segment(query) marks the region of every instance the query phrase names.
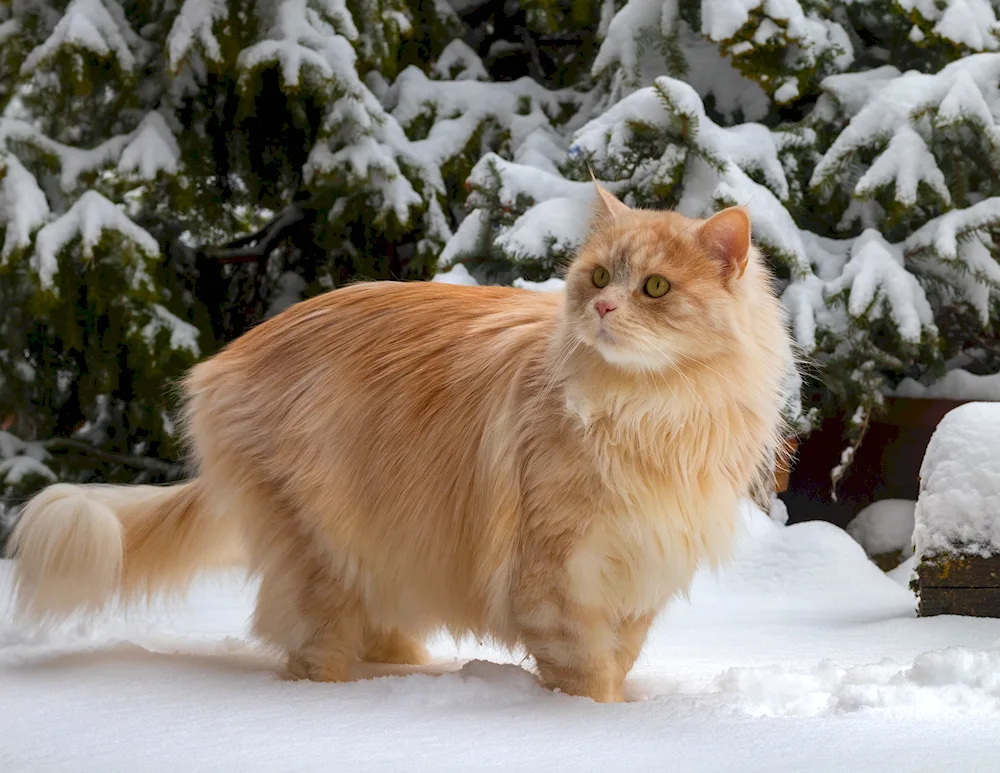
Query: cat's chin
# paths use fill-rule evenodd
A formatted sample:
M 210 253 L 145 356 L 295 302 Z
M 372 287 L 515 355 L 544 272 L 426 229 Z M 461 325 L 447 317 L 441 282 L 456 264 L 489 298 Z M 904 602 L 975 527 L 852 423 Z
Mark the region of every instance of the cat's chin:
M 616 346 L 600 338 L 595 342 L 594 347 L 604 361 L 608 364 L 621 369 L 636 372 L 658 372 L 663 370 L 667 367 L 667 363 L 663 362 L 661 358 L 654 358 L 642 352 L 638 352 Z

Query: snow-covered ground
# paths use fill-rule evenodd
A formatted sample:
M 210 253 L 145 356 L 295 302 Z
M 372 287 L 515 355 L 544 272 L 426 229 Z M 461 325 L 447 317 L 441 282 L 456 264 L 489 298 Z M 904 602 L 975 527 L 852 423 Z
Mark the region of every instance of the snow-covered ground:
M 863 548 L 870 557 L 899 551 L 904 559 L 913 554 L 912 547 L 914 523 L 915 502 L 901 499 L 883 499 L 875 502 L 860 511 L 847 525 L 846 530 Z
M 469 644 L 434 643 L 439 665 L 420 674 L 329 684 L 284 681 L 276 674 L 277 661 L 253 648 L 243 636 L 253 592 L 229 577 L 200 582 L 184 605 L 42 635 L 22 630 L 5 612 L 0 624 L 0 771 L 177 771 L 502 770 L 851 771 L 993 770 L 1000 755 L 1000 620 L 945 617 L 917 620 L 905 570 L 886 576 L 867 560 L 861 547 L 837 527 L 817 522 L 784 527 L 747 508 L 744 535 L 736 561 L 719 576 L 699 576 L 689 600 L 678 601 L 659 622 L 628 685 L 635 702 L 609 706 L 543 691 L 514 656 Z M 6 599 L 10 566 L 0 565 L 0 598 Z

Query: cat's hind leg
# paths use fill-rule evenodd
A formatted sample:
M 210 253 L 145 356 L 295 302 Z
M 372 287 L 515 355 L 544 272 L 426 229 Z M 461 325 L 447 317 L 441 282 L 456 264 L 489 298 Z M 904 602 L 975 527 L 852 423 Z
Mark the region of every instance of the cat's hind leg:
M 346 681 L 352 666 L 359 661 L 404 665 L 424 665 L 428 660 L 428 654 L 419 638 L 371 615 L 359 590 L 344 582 L 337 573 L 338 561 L 317 540 L 317 535 L 301 528 L 299 518 L 276 496 L 269 496 L 258 485 L 254 501 L 258 516 L 251 521 L 251 532 L 248 536 L 251 570 L 261 578 L 253 620 L 253 631 L 256 636 L 283 651 L 288 656 L 288 673 L 294 678 L 321 681 Z
M 341 682 L 350 680 L 350 666 L 358 660 L 361 639 L 355 635 L 357 631 L 347 630 L 342 617 L 320 627 L 299 647 L 288 654 L 288 675 L 294 679 L 305 679 L 321 682 Z
M 328 682 L 349 681 L 350 666 L 362 657 L 365 644 L 365 620 L 362 607 L 356 595 L 337 581 L 329 577 L 302 583 L 290 597 L 284 591 L 290 584 L 287 578 L 269 578 L 266 574 L 262 580 L 252 627 L 256 635 L 282 648 L 288 654 L 288 673 L 292 678 Z
M 271 528 L 260 554 L 256 569 L 261 578 L 252 624 L 254 635 L 287 653 L 289 674 L 292 678 L 334 682 L 349 680 L 349 669 L 365 652 L 367 623 L 361 596 L 332 573 L 330 563 L 317 554 L 316 546 L 289 528 Z
M 369 626 L 366 632 L 363 659 L 367 662 L 419 666 L 429 662 L 429 655 L 427 649 L 420 640 L 396 628 L 385 629 Z

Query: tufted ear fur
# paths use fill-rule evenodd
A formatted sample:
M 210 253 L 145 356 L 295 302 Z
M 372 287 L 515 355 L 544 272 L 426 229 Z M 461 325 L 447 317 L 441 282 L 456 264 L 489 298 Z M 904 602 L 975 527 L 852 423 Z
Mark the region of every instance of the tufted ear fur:
M 711 258 L 719 263 L 726 281 L 733 277 L 742 278 L 747 265 L 751 243 L 751 221 L 745 209 L 741 207 L 730 207 L 719 212 L 702 224 L 699 229 L 699 241 Z
M 621 215 L 629 211 L 629 207 L 620 201 L 616 196 L 601 185 L 597 180 L 592 169 L 587 168 L 590 174 L 598 195 L 594 210 L 595 220 L 613 221 Z

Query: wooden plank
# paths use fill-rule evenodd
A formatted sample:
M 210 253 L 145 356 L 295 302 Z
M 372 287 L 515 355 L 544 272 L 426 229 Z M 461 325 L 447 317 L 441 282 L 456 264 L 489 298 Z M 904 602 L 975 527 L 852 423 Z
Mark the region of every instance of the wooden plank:
M 920 562 L 917 566 L 917 573 L 921 587 L 962 588 L 1000 588 L 1000 556 L 985 557 L 962 555 Z
M 877 421 L 893 426 L 902 427 L 936 427 L 947 413 L 968 401 L 939 399 L 890 397 L 885 400 L 885 411 L 876 417 Z
M 775 493 L 783 493 L 787 491 L 789 484 L 792 460 L 798 447 L 798 439 L 794 437 L 784 439 L 784 453 L 779 453 L 774 474 L 774 481 Z
M 1000 588 L 921 588 L 919 595 L 918 614 L 923 617 L 942 615 L 958 615 L 980 617 L 1000 618 Z
M 902 561 L 902 549 L 890 552 L 870 555 L 871 560 L 883 571 L 887 572 L 899 566 Z

